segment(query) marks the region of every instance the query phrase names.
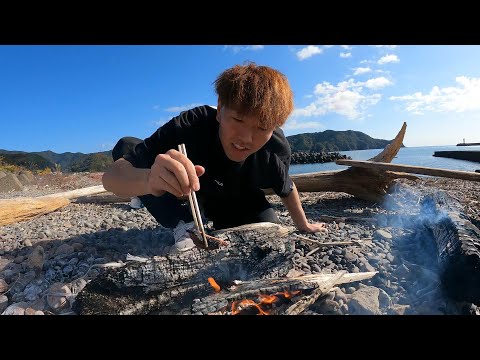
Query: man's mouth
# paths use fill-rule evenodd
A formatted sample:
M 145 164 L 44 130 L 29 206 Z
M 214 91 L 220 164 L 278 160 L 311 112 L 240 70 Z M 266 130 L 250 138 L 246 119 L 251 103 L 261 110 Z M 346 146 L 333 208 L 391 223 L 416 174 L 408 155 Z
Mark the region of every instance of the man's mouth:
M 240 151 L 247 150 L 248 150 L 248 148 L 244 146 L 238 145 L 240 144 L 232 143 L 235 148 L 236 149 Z

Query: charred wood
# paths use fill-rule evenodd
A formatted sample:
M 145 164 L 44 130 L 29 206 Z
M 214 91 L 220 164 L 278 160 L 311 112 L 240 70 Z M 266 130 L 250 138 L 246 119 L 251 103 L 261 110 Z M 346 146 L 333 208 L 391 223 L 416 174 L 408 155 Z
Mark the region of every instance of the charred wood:
M 444 192 L 437 192 L 426 197 L 422 203 L 422 214 L 426 219 L 425 224 L 432 232 L 436 242 L 442 283 L 449 297 L 461 301 L 467 301 L 480 304 L 480 231 L 469 219 L 465 214 L 462 205 L 455 199 L 449 196 Z
M 176 307 L 173 311 L 179 311 L 177 307 L 201 295 L 202 289 L 212 291 L 207 278 L 212 277 L 221 284 L 228 284 L 234 280 L 247 280 L 285 276 L 294 265 L 287 259 L 293 256 L 294 243 L 286 238 L 289 229 L 273 223 L 258 223 L 214 232 L 214 236 L 227 241 L 229 245 L 210 250 L 205 250 L 197 247 L 185 253 L 173 254 L 155 257 L 145 262 L 132 262 L 119 269 L 111 269 L 90 282 L 76 298 L 74 311 L 83 314 L 110 314 L 149 313 L 154 307 L 158 310 L 172 306 Z

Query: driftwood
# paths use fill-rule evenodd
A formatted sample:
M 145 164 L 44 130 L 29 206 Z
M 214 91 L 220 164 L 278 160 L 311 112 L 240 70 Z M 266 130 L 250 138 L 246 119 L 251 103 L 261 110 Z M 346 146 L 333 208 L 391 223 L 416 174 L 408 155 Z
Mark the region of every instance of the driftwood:
M 325 191 L 342 192 L 348 193 L 362 199 L 377 202 L 381 202 L 382 198 L 386 195 L 389 187 L 393 180 L 397 178 L 419 179 L 415 176 L 405 173 L 385 171 L 376 169 L 368 169 L 350 168 L 342 171 L 330 171 L 305 174 L 292 175 L 291 177 L 295 184 L 299 192 L 321 192 Z M 406 123 L 404 123 L 401 129 L 395 138 L 381 153 L 370 159 L 370 161 L 390 163 L 398 152 L 402 144 L 406 130 Z M 271 189 L 264 190 L 266 194 L 274 194 Z
M 34 217 L 52 212 L 69 204 L 70 203 L 69 199 L 61 197 L 56 198 L 25 198 L 4 200 L 0 200 L 0 226 L 2 226 L 21 221 L 28 220 Z
M 293 267 L 294 243 L 289 237 L 289 229 L 274 223 L 257 223 L 216 231 L 212 235 L 227 241 L 227 245 L 218 247 L 218 243 L 213 243 L 209 251 L 197 247 L 185 253 L 157 256 L 142 262 L 134 261 L 119 269 L 112 269 L 94 278 L 77 296 L 72 310 L 80 314 L 194 314 L 217 313 L 232 301 L 251 296 L 277 291 L 304 291 L 300 298 L 312 295 L 313 291 L 332 281 L 332 276 L 318 277 L 294 278 L 290 279 L 285 277 Z M 375 276 L 375 273 L 357 274 L 358 279 Z M 332 286 L 348 279 L 338 276 Z M 212 287 L 215 282 L 218 286 Z
M 400 171 L 408 173 L 413 173 L 426 175 L 443 177 L 474 181 L 480 181 L 480 175 L 474 172 L 454 170 L 426 167 L 415 166 L 411 165 L 395 164 L 380 162 L 349 160 L 340 159 L 335 162 L 338 164 L 361 168 L 370 169 Z
M 449 297 L 461 301 L 469 301 L 480 305 L 480 231 L 465 214 L 463 207 L 459 202 L 442 191 L 426 196 L 422 203 L 422 212 L 418 218 L 424 219 L 424 225 L 431 229 L 437 246 L 439 268 L 443 285 Z
M 59 193 L 33 198 L 17 198 L 4 200 L 0 200 L 0 226 L 25 220 L 54 211 L 69 204 L 71 199 L 106 192 L 102 185 L 101 185 Z

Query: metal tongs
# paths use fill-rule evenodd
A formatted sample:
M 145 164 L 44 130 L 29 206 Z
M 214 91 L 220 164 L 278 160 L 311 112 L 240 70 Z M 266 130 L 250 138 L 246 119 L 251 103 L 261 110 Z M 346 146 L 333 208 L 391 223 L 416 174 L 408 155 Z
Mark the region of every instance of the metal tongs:
M 198 203 L 195 192 L 192 190 L 189 195 L 189 201 L 195 225 L 198 232 L 201 236 L 204 242 L 205 248 L 209 248 L 208 247 L 207 237 L 204 228 Z M 179 152 L 188 157 L 187 154 L 185 144 L 179 144 L 178 147 Z

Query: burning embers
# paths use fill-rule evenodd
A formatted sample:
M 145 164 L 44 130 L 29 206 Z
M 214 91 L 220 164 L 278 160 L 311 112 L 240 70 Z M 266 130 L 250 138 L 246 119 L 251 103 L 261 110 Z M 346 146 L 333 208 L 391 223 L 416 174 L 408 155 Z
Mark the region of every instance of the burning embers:
M 302 292 L 298 290 L 290 292 L 288 291 L 282 292 L 278 292 L 272 295 L 268 295 L 260 294 L 255 301 L 250 299 L 233 301 L 230 310 L 232 315 L 270 315 L 275 308 L 278 308 L 285 304 L 291 303 L 293 298 Z
M 232 300 L 230 304 L 221 309 L 214 314 L 231 315 L 271 315 L 279 312 L 275 311 L 285 307 L 292 303 L 294 298 L 302 292 L 301 290 L 296 290 L 292 291 L 278 291 L 270 295 L 260 293 L 253 298 L 255 299 Z M 209 276 L 208 281 L 216 293 L 220 292 L 221 288 L 213 278 Z M 234 285 L 228 291 L 235 290 L 235 286 L 242 282 L 234 281 Z

